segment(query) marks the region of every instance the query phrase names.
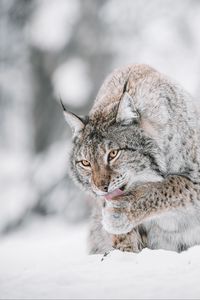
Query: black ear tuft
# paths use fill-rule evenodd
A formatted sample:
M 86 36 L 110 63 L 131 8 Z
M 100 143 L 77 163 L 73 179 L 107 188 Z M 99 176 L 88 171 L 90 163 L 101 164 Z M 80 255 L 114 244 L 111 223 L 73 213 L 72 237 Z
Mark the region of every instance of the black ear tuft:
M 60 97 L 60 102 L 64 112 L 65 110 L 66 112 L 66 109 L 63 103 L 61 98 Z
M 67 123 L 68 123 L 72 130 L 73 136 L 77 136 L 80 132 L 85 126 L 85 125 L 82 119 L 78 116 L 77 116 L 73 113 L 67 110 L 64 105 L 61 99 L 60 100 L 60 101 L 63 111 L 64 116 Z
M 130 78 L 128 78 L 125 83 L 124 86 L 123 91 L 123 95 L 126 91 L 127 92 L 128 79 Z

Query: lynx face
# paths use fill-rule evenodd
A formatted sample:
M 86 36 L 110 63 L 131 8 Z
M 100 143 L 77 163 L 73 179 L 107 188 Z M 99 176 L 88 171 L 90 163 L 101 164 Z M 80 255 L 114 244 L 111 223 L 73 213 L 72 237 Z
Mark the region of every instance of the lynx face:
M 71 167 L 72 175 L 76 182 L 80 184 L 85 190 L 90 192 L 97 197 L 107 200 L 101 202 L 106 204 L 102 206 L 102 223 L 105 230 L 114 234 L 130 232 L 133 227 L 125 214 L 116 215 L 110 212 L 109 205 L 112 205 L 112 198 L 129 192 L 134 186 L 151 181 L 159 181 L 163 179 L 162 175 L 164 168 L 163 158 L 159 156 L 161 152 L 155 141 L 147 135 L 141 125 L 141 119 L 134 107 L 133 100 L 126 91 L 119 103 L 108 110 L 106 114 L 100 110 L 85 122 L 75 115 L 69 112 L 64 109 L 65 118 L 71 127 L 73 132 L 73 148 L 71 154 Z
M 71 167 L 73 176 L 78 183 L 81 184 L 84 189 L 91 192 L 96 196 L 103 196 L 109 199 L 121 192 L 128 191 L 131 186 L 147 181 L 151 181 L 160 180 L 161 174 L 156 157 L 156 149 L 154 143 L 149 138 L 145 137 L 141 130 L 135 126 L 126 126 L 116 123 L 106 128 L 96 127 L 89 122 L 75 139 L 71 159 Z
M 95 116 L 89 118 L 85 122 L 75 115 L 67 111 L 63 105 L 64 115 L 73 132 L 73 148 L 71 156 L 71 168 L 74 179 L 86 190 L 91 192 L 97 196 L 103 196 L 108 199 L 125 191 L 128 191 L 131 186 L 150 181 L 160 180 L 162 177 L 162 158 L 159 157 L 160 150 L 154 140 L 146 135 L 144 131 L 140 126 L 141 120 L 140 116 L 134 106 L 134 102 L 131 96 L 126 91 L 122 96 L 120 102 L 114 105 L 109 109 L 107 115 L 99 110 Z

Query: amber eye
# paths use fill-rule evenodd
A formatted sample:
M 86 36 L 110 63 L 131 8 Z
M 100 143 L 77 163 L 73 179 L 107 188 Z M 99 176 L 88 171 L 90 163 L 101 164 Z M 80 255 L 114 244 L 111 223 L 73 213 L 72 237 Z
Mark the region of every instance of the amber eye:
M 109 161 L 115 158 L 119 152 L 119 150 L 114 150 L 110 151 L 110 152 L 108 156 L 108 159 Z
M 84 167 L 90 167 L 90 162 L 86 160 L 82 160 L 81 163 Z

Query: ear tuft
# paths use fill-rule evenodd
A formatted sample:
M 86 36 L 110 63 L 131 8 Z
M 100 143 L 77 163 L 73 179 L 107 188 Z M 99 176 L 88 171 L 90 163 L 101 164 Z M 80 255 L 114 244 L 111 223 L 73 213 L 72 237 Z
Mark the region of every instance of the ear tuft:
M 63 111 L 66 111 L 66 109 L 60 97 L 60 101 Z
M 133 98 L 128 94 L 130 93 L 125 92 L 119 104 L 116 120 L 116 122 L 121 122 L 125 125 L 129 125 L 129 124 L 134 122 L 137 123 L 139 122 L 140 116 L 138 112 L 135 107 Z
M 85 127 L 85 124 L 83 122 L 79 117 L 72 113 L 66 110 L 66 109 L 61 99 L 60 98 L 61 105 L 63 109 L 64 116 L 67 123 L 68 123 L 72 130 L 73 136 L 77 136 L 81 130 Z

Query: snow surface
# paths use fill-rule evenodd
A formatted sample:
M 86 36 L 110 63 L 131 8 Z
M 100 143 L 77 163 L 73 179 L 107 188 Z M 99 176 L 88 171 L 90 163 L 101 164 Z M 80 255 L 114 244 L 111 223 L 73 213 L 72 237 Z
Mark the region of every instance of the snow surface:
M 200 298 L 200 247 L 196 246 L 183 253 L 179 254 L 172 252 L 160 250 L 153 251 L 146 249 L 139 254 L 125 253 L 118 251 L 112 251 L 102 262 L 102 255 L 87 255 L 86 238 L 87 240 L 87 224 L 69 227 L 63 220 L 54 218 L 50 219 L 39 219 L 37 218 L 21 230 L 10 235 L 0 239 L 0 299 L 136 299 L 186 299 L 191 298 L 196 299 Z

